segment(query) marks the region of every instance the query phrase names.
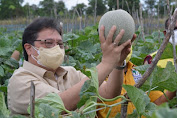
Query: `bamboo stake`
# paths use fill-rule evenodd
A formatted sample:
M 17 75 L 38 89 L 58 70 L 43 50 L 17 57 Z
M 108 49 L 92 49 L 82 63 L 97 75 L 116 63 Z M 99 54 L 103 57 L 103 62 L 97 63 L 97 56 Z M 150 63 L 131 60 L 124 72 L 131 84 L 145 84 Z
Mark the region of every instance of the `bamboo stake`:
M 53 2 L 54 6 L 53 10 L 55 18 L 57 18 L 57 10 L 55 2 L 54 4 Z
M 117 0 L 117 9 L 119 9 L 119 0 Z
M 133 18 L 135 19 L 136 15 L 135 6 L 135 2 L 133 2 L 132 13 Z
M 35 118 L 35 114 L 34 116 L 35 112 L 35 86 L 33 82 L 31 80 L 31 85 L 30 98 L 30 108 L 31 112 L 30 110 L 30 116 L 31 118 Z
M 141 28 L 141 32 L 143 40 L 145 41 L 144 32 L 143 22 L 142 13 L 142 7 L 141 3 L 139 4 L 140 8 L 140 18 Z
M 75 9 L 77 14 L 79 18 L 80 24 L 79 23 L 80 29 L 79 29 L 81 32 L 82 28 L 82 17 L 79 13 L 77 9 Z
M 128 2 L 126 1 L 125 0 L 128 10 L 128 12 L 131 14 Z
M 71 30 L 71 34 L 73 32 L 74 24 L 75 13 L 75 8 L 73 12 L 74 12 L 73 14 L 72 25 Z
M 124 7 L 124 0 L 122 0 L 122 10 Z
M 121 104 L 121 118 L 126 118 L 127 114 L 127 110 L 128 104 L 129 101 L 125 101 L 125 102 Z M 128 95 L 126 93 L 125 97 L 128 98 Z
M 97 0 L 95 0 L 95 4 L 94 17 L 94 26 L 96 23 L 96 17 L 97 5 Z
M 137 20 L 139 27 L 141 25 L 140 22 L 138 11 L 138 9 L 136 12 Z
M 84 29 L 87 25 L 87 13 L 85 13 L 84 24 Z

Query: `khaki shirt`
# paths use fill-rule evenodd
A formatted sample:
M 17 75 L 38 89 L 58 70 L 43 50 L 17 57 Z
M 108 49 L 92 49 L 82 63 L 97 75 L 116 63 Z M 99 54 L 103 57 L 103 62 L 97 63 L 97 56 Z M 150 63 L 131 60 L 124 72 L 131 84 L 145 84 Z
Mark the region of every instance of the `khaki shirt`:
M 63 92 L 64 91 L 76 84 L 86 77 L 84 74 L 72 67 L 71 66 L 59 67 L 56 72 L 56 74 L 55 76 L 53 72 L 51 72 L 30 63 L 26 61 L 24 61 L 23 67 L 21 67 L 15 71 L 11 78 L 10 78 L 8 86 L 8 107 L 12 114 L 24 114 L 22 115 L 28 114 L 27 112 L 27 108 L 29 104 L 30 100 L 30 91 L 31 81 L 33 81 L 35 86 L 35 98 L 41 98 L 52 92 L 55 93 Z

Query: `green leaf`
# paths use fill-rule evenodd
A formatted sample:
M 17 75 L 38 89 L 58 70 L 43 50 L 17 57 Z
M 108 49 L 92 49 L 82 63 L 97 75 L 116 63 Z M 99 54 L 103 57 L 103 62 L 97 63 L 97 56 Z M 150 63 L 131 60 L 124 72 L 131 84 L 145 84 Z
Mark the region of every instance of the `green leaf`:
M 150 116 L 152 113 L 154 109 L 152 108 L 156 105 L 152 103 L 150 103 L 150 100 L 146 93 L 143 91 L 142 90 L 130 85 L 123 85 L 123 86 L 127 92 L 128 95 L 132 102 L 136 108 L 137 111 L 139 115 L 143 115 Z
M 3 77 L 4 75 L 4 70 L 0 65 L 0 76 Z
M 84 109 L 87 109 L 87 111 L 89 110 L 90 111 L 96 110 L 97 98 L 96 97 L 90 97 L 90 99 L 86 101 L 85 106 L 84 106 Z M 85 114 L 80 116 L 86 117 L 85 118 L 95 118 L 96 115 L 96 111 L 93 112 L 88 114 Z M 89 109 L 88 109 L 89 108 Z
M 69 112 L 65 107 L 63 102 L 59 95 L 55 93 L 49 93 L 48 95 L 42 98 L 39 98 L 34 101 L 36 101 L 35 104 L 36 106 L 37 104 L 38 108 L 41 103 L 47 104 L 53 107 L 54 108 L 56 108 L 60 114 L 63 110 L 64 111 Z
M 138 114 L 136 110 L 134 110 L 133 113 L 128 115 L 127 117 L 130 118 L 138 118 Z
M 63 41 L 65 42 L 73 40 L 76 40 L 79 36 L 75 34 L 71 33 L 66 33 L 68 34 L 64 34 L 63 37 Z
M 84 105 L 84 109 L 88 109 L 84 111 L 88 111 L 87 110 L 91 111 L 96 109 L 96 105 L 94 105 L 94 101 L 96 104 L 97 100 L 97 95 L 99 86 L 98 83 L 98 76 L 96 67 L 92 67 L 94 68 L 88 69 L 85 70 L 89 72 L 91 77 L 90 78 L 89 76 L 90 80 L 87 80 L 82 87 L 80 94 L 80 99 L 81 99 L 79 103 L 78 104 L 78 108 L 79 108 Z M 95 117 L 96 113 L 96 111 L 89 114 L 84 115 L 91 118 L 94 117 Z
M 78 114 L 76 111 L 72 111 L 72 115 L 71 118 L 80 118 L 81 117 L 79 112 Z
M 19 115 L 15 115 L 13 116 L 9 117 L 11 118 L 27 118 L 25 116 Z
M 86 103 L 84 102 L 88 101 L 91 97 L 92 96 L 96 96 L 96 93 L 98 89 L 98 78 L 96 66 L 95 68 L 87 69 L 85 70 L 88 71 L 90 73 L 91 77 L 90 78 L 92 79 L 85 81 L 85 82 L 81 89 L 80 94 L 80 99 L 81 99 L 77 105 L 79 109 L 81 107 Z
M 134 67 L 132 68 L 134 68 L 140 72 L 142 74 L 148 69 L 150 65 L 148 64 L 144 65 L 142 65 Z
M 160 59 L 162 59 L 173 58 L 173 45 L 170 43 L 168 43 Z M 176 47 L 176 54 L 177 52 L 177 45 Z
M 11 45 L 11 41 L 6 37 L 5 36 L 2 40 L 0 37 L 0 48 L 1 46 L 0 52 L 0 56 L 7 56 L 5 57 L 12 55 L 10 54 L 12 53 L 14 49 L 15 48 L 11 47 L 10 43 Z
M 0 111 L 2 114 L 3 115 L 7 117 L 7 115 L 8 117 L 10 113 L 6 106 L 5 101 L 4 95 L 3 92 L 0 92 Z
M 165 89 L 171 91 L 175 91 L 177 88 L 177 73 L 173 70 L 175 70 L 175 68 L 170 61 L 169 63 L 168 61 L 166 68 L 163 69 L 163 68 L 156 67 L 151 75 L 148 79 L 143 85 L 141 88 L 142 89 L 145 91 L 149 90 L 149 88 L 157 88 L 153 90 L 158 90 L 163 91 Z M 153 79 L 150 79 L 151 78 Z
M 143 114 L 144 116 L 149 117 L 153 115 L 151 114 L 155 111 L 156 105 L 153 103 L 151 102 L 147 104 L 145 108 L 145 112 Z
M 177 97 L 175 97 L 169 101 L 169 105 L 171 109 L 172 108 L 174 107 L 175 108 L 177 104 Z M 177 94 L 176 93 L 176 95 L 177 95 Z
M 7 86 L 1 86 L 0 84 L 0 91 L 1 91 L 5 93 L 7 93 Z
M 78 60 L 76 60 L 71 56 L 67 56 L 68 60 L 67 58 L 66 62 L 63 63 L 62 66 L 73 66 L 74 67 L 76 65 L 77 61 Z
M 59 113 L 57 109 L 52 107 L 47 104 L 41 103 L 38 108 L 39 108 L 40 113 L 40 117 L 41 116 L 44 118 L 58 118 L 59 117 Z
M 89 100 L 91 96 L 96 96 L 96 88 L 93 86 L 92 85 L 90 80 L 87 80 L 82 87 L 80 93 L 80 100 L 78 104 L 77 105 L 78 108 L 82 107 L 86 102 L 88 100 Z
M 98 75 L 97 68 L 95 67 L 88 69 L 85 70 L 88 71 L 91 73 L 91 85 L 92 83 L 94 87 L 98 90 L 99 89 L 99 85 L 97 84 L 99 84 L 98 79 Z
M 177 108 L 173 109 L 170 109 L 167 103 L 165 103 L 157 107 L 155 111 L 152 116 L 152 118 L 176 118 L 177 116 Z
M 121 114 L 119 113 L 117 113 L 115 117 L 116 118 L 121 118 Z
M 17 62 L 15 59 L 11 58 L 9 59 L 3 63 L 9 66 L 14 68 L 18 68 L 19 66 L 18 60 Z
M 14 10 L 16 7 L 14 5 L 10 5 L 9 8 L 9 9 Z

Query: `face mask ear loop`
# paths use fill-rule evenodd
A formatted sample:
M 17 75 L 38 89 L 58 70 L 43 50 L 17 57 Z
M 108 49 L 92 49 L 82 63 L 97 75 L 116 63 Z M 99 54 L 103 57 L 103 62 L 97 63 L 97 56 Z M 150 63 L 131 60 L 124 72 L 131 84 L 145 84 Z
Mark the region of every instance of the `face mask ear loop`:
M 32 55 L 31 56 L 37 63 L 37 59 Z
M 40 65 L 44 67 L 47 67 L 43 65 L 34 57 L 36 56 L 31 55 L 32 58 Z
M 35 51 L 39 54 L 40 53 L 39 50 L 40 49 L 38 49 L 32 45 L 31 45 Z

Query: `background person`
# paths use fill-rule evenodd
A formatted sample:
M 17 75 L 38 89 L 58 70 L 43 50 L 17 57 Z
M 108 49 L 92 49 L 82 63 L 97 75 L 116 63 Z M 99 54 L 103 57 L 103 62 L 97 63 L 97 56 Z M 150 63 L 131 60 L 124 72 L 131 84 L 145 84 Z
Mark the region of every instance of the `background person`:
M 131 49 L 131 53 L 127 56 L 126 60 L 127 62 L 126 68 L 124 70 L 124 77 L 123 84 L 128 85 L 135 85 L 141 77 L 141 74 L 132 67 L 136 66 L 130 61 L 129 62 L 132 52 L 132 47 Z M 151 91 L 149 95 L 150 100 L 157 105 L 159 105 L 165 102 L 169 102 L 168 101 L 161 91 Z M 164 68 L 166 67 L 167 61 L 171 61 L 174 65 L 173 56 L 174 55 L 170 55 L 171 58 L 160 60 L 158 61 L 157 66 Z M 117 113 L 121 113 L 121 105 L 120 105 L 113 107 L 110 114 L 110 117 L 115 117 Z M 109 110 L 109 108 L 107 108 L 102 110 L 101 110 L 97 112 L 99 118 L 105 118 Z M 146 57 L 144 61 L 144 64 L 150 64 L 152 61 L 152 57 L 158 52 L 156 51 Z M 127 110 L 127 114 L 131 114 L 135 108 L 136 107 L 132 104 L 134 103 L 129 102 L 128 105 Z M 176 96 L 176 91 L 173 92 L 167 91 L 165 93 L 169 100 Z M 169 22 L 170 24 L 169 17 L 165 22 L 165 28 L 164 35 L 166 35 L 166 31 L 168 30 Z M 177 42 L 177 22 L 174 29 L 175 38 L 175 42 Z M 117 99 L 117 100 L 110 102 L 105 102 L 105 103 L 110 105 L 121 101 L 121 99 Z M 171 46 L 171 52 L 173 51 L 172 42 L 172 36 L 169 41 L 171 43 L 167 44 Z M 124 95 L 126 92 L 124 88 L 122 88 L 121 95 Z M 167 53 L 169 53 L 168 51 Z
M 129 55 L 127 56 L 126 61 L 127 63 L 125 68 L 124 69 L 124 75 L 123 84 L 128 85 L 132 85 L 132 86 L 136 84 L 140 80 L 142 76 L 138 71 L 133 68 L 135 66 L 130 60 L 132 53 L 132 49 L 131 47 L 131 51 Z M 151 91 L 149 95 L 151 102 L 154 102 L 155 104 L 159 104 L 159 100 L 157 100 L 161 98 L 160 97 L 164 94 L 160 91 Z M 113 118 L 115 117 L 117 113 L 121 113 L 121 104 L 113 107 L 112 108 L 111 112 L 109 116 L 109 117 Z M 101 118 L 105 118 L 109 110 L 109 108 L 104 109 L 100 110 L 97 113 L 98 117 Z M 128 102 L 127 113 L 128 114 L 132 114 L 135 109 L 135 107 L 132 102 Z M 109 105 L 117 103 L 121 101 L 123 99 L 117 99 L 117 100 L 109 102 L 103 102 Z M 122 87 L 121 95 L 124 95 L 126 92 L 127 91 L 123 88 Z

